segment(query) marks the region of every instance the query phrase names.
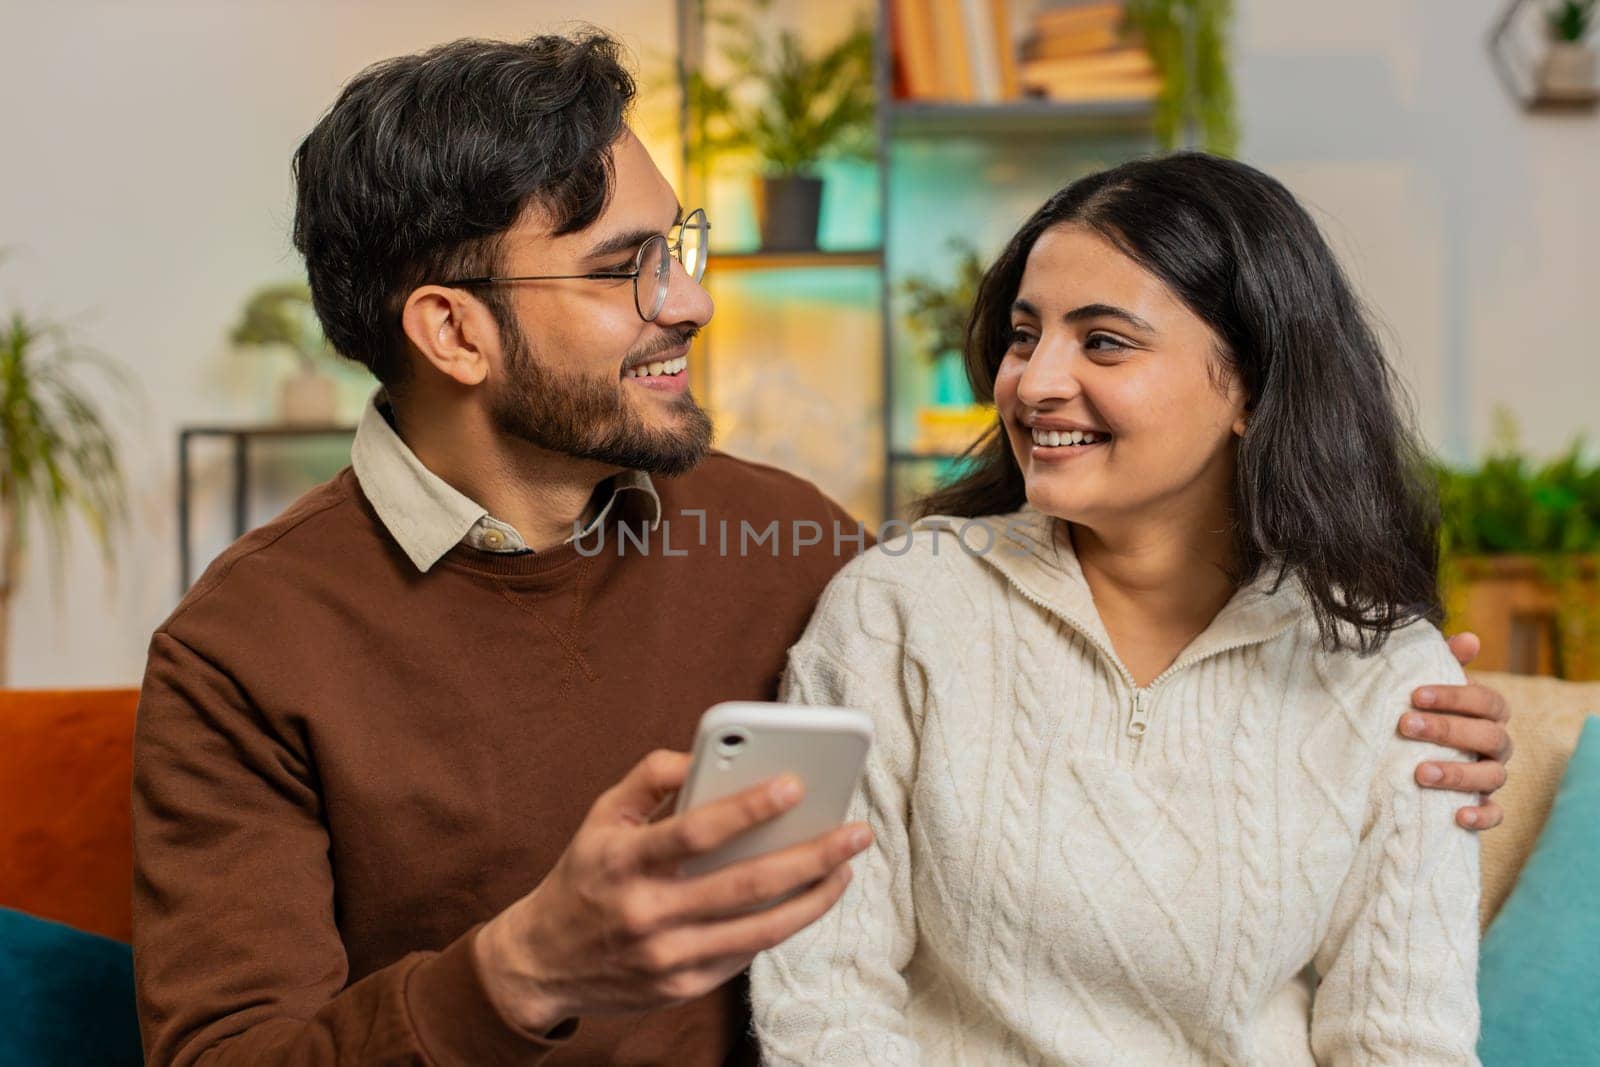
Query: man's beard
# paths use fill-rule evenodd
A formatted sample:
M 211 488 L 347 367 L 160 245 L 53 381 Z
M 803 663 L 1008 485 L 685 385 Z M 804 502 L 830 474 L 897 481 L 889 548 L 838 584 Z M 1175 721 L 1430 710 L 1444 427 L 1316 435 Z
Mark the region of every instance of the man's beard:
M 695 466 L 709 450 L 713 434 L 711 419 L 687 391 L 674 397 L 668 407 L 669 428 L 644 427 L 626 399 L 622 381 L 608 382 L 579 374 L 568 374 L 544 365 L 530 352 L 513 315 L 501 316 L 502 342 L 505 348 L 506 380 L 493 396 L 489 413 L 497 430 L 550 451 L 662 476 L 681 475 Z M 679 331 L 678 344 L 693 336 L 693 331 Z

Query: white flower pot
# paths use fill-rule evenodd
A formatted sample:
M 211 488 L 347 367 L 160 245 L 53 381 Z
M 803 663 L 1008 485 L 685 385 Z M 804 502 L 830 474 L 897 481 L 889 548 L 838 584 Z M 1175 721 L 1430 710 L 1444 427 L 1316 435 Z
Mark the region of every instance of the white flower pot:
M 1549 99 L 1588 99 L 1596 92 L 1596 53 L 1594 48 L 1580 43 L 1555 41 L 1550 46 L 1538 69 L 1539 96 Z

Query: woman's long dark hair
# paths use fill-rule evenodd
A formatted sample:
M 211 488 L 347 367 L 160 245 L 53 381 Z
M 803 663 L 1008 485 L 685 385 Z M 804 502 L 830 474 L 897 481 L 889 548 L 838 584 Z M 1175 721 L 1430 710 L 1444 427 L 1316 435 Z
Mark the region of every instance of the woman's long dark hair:
M 1416 619 L 1442 620 L 1437 577 L 1439 514 L 1435 489 L 1402 400 L 1403 394 L 1353 290 L 1310 216 L 1279 182 L 1242 163 L 1198 152 L 1130 162 L 1074 182 L 1050 198 L 1017 232 L 983 279 L 966 335 L 966 368 L 976 396 L 992 403 L 997 372 L 1009 344 L 1011 312 L 1029 253 L 1043 232 L 1066 222 L 1090 226 L 1163 281 L 1223 342 L 1220 358 L 1237 376 L 1247 396 L 1248 429 L 1239 443 L 1231 509 L 1238 582 L 1250 582 L 1268 567 L 1304 583 L 1325 644 L 1375 652 L 1392 631 Z M 975 516 L 1008 513 L 1025 504 L 1024 478 L 999 421 L 969 451 L 968 473 L 919 502 L 918 513 Z

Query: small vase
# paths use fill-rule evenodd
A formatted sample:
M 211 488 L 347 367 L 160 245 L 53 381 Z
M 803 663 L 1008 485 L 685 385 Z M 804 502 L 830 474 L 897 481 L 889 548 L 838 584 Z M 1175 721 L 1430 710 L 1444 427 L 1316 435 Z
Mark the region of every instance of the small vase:
M 283 422 L 296 425 L 327 424 L 335 422 L 337 411 L 337 383 L 331 377 L 304 363 L 300 363 L 293 374 L 284 379 L 279 393 L 279 416 Z
M 764 177 L 756 183 L 755 203 L 763 251 L 815 251 L 818 246 L 817 240 L 823 184 L 823 179 L 806 176 Z
M 1538 69 L 1539 96 L 1550 100 L 1591 99 L 1596 91 L 1596 53 L 1594 48 L 1577 42 L 1555 41 L 1550 46 Z

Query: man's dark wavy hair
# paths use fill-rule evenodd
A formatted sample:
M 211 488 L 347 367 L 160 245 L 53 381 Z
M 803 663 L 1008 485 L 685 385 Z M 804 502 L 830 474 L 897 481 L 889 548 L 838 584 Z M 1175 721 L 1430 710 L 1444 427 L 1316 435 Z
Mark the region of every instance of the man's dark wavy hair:
M 1250 582 L 1266 568 L 1300 580 L 1310 598 L 1325 644 L 1370 653 L 1380 648 L 1391 632 L 1418 618 L 1438 623 L 1443 618 L 1437 579 L 1439 516 L 1437 495 L 1391 368 L 1352 288 L 1312 219 L 1282 184 L 1244 163 L 1192 152 L 1130 162 L 1077 180 L 1051 197 L 1019 230 L 985 275 L 968 325 L 965 364 L 976 396 L 992 403 L 996 374 L 1010 343 L 1011 311 L 1029 253 L 1044 231 L 1067 222 L 1091 227 L 1164 282 L 1221 339 L 1220 363 L 1237 375 L 1248 398 L 1248 429 L 1238 446 L 1231 510 L 1237 581 Z M 919 513 L 973 516 L 1009 513 L 1026 503 L 1024 478 L 999 422 L 972 447 L 968 473 L 919 502 Z
M 558 235 L 583 230 L 601 214 L 609 200 L 613 178 L 611 147 L 621 133 L 636 89 L 617 42 L 599 31 L 587 30 L 572 36 L 544 35 L 517 42 L 466 39 L 374 64 L 351 81 L 295 152 L 293 171 L 297 193 L 292 239 L 306 261 L 314 306 L 328 338 L 338 352 L 366 366 L 388 387 L 401 385 L 409 368 L 399 315 L 410 292 L 423 283 L 495 273 L 499 239 L 531 204 L 546 211 Z M 508 322 L 506 306 L 492 288 L 480 291 L 503 327 Z

